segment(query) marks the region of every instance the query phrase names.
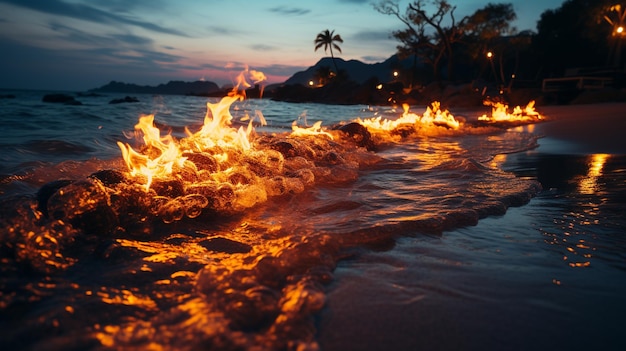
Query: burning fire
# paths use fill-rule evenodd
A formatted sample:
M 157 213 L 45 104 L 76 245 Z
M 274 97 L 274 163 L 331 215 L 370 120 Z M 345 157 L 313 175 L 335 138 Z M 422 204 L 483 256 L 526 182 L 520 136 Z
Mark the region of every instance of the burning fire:
M 409 112 L 409 104 L 403 104 L 404 113 L 399 119 L 395 120 L 382 119 L 382 117 L 377 117 L 363 120 L 359 119 L 357 121 L 369 129 L 387 131 L 391 131 L 403 125 L 412 125 L 416 127 L 425 126 L 440 126 L 452 129 L 460 129 L 460 122 L 447 110 L 441 110 L 440 102 L 436 101 L 428 107 L 422 116 Z
M 297 121 L 294 121 L 292 125 L 292 131 L 291 135 L 296 137 L 301 136 L 311 136 L 322 135 L 326 136 L 332 140 L 335 138 L 329 133 L 323 130 L 321 126 L 322 121 L 316 122 L 312 127 L 304 128 L 297 126 Z
M 228 161 L 228 150 L 232 149 L 245 152 L 251 149 L 250 136 L 254 130 L 251 119 L 246 128 L 240 126 L 238 130 L 231 126 L 233 118 L 229 109 L 234 102 L 245 98 L 245 91 L 239 92 L 240 85 L 246 88 L 252 86 L 245 78 L 247 73 L 255 84 L 265 80 L 265 76 L 262 72 L 251 70 L 247 68 L 237 76 L 237 83 L 231 92 L 217 103 L 207 103 L 207 110 L 202 128 L 194 133 L 186 129 L 187 137 L 177 141 L 172 135 L 161 136 L 161 131 L 154 124 L 154 115 L 141 116 L 134 130 L 142 132 L 145 145 L 141 153 L 135 150 L 128 144 L 117 142 L 121 150 L 123 158 L 129 170 L 131 176 L 145 179 L 145 190 L 149 189 L 154 178 L 166 178 L 172 175 L 174 169 L 181 169 L 185 167 L 194 167 L 185 161 L 195 153 L 202 153 L 212 149 L 212 157 L 223 162 Z M 256 114 L 260 120 L 262 125 L 266 123 L 263 116 L 260 112 Z
M 231 105 L 237 101 L 245 99 L 245 89 L 240 91 L 238 87 L 250 87 L 246 76 L 256 84 L 266 79 L 264 73 L 246 69 L 237 77 L 237 84 L 229 94 L 216 103 L 207 102 L 207 110 L 202 127 L 195 133 L 186 128 L 186 136 L 179 140 L 170 135 L 161 135 L 161 131 L 154 125 L 154 115 L 145 115 L 140 117 L 135 129 L 142 137 L 144 145 L 139 152 L 126 143 L 118 142 L 124 160 L 131 176 L 137 179 L 148 193 L 156 179 L 167 181 L 179 181 L 178 190 L 166 196 L 180 197 L 179 202 L 195 201 L 195 195 L 203 196 L 201 203 L 212 202 L 217 207 L 248 208 L 270 195 L 301 191 L 316 178 L 328 176 L 332 171 L 324 168 L 326 162 L 333 165 L 352 162 L 337 155 L 332 149 L 341 145 L 341 132 L 347 132 L 359 146 L 372 144 L 369 133 L 387 134 L 391 137 L 435 128 L 434 130 L 459 130 L 463 121 L 456 118 L 438 102 L 433 102 L 422 115 L 410 112 L 407 104 L 403 105 L 404 111 L 401 117 L 393 121 L 379 117 L 355 120 L 364 127 L 365 134 L 351 127 L 344 131 L 324 130 L 320 121 L 309 127 L 299 127 L 296 120 L 292 125 L 292 133 L 287 136 L 261 136 L 261 142 L 253 143 L 255 131 L 250 116 L 243 117 L 249 121 L 248 126 L 232 127 L 233 117 L 230 112 Z M 490 103 L 493 107 L 492 117 L 480 116 L 480 121 L 533 121 L 543 119 L 534 109 L 534 100 L 523 109 L 516 107 L 511 115 L 507 112 L 508 106 L 500 103 Z M 256 111 L 254 116 L 266 125 L 262 112 Z M 309 138 L 299 141 L 295 138 L 312 136 L 321 138 Z M 218 203 L 216 194 L 221 194 L 224 200 Z
M 526 107 L 522 109 L 520 106 L 516 106 L 511 114 L 509 111 L 509 106 L 500 102 L 485 101 L 483 104 L 486 106 L 492 106 L 492 112 L 491 116 L 483 115 L 477 118 L 479 121 L 496 122 L 529 122 L 542 120 L 544 116 L 540 115 L 534 108 L 535 102 L 534 100 L 528 103 Z
M 147 179 L 146 184 L 146 190 L 150 187 L 153 177 L 171 175 L 174 165 L 182 166 L 186 158 L 181 156 L 180 149 L 172 136 L 168 135 L 161 137 L 159 129 L 154 126 L 154 115 L 145 115 L 139 118 L 139 122 L 134 129 L 143 131 L 143 139 L 146 146 L 146 154 L 139 153 L 132 148 L 129 144 L 117 143 L 121 150 L 124 159 L 130 171 L 131 176 L 143 176 Z

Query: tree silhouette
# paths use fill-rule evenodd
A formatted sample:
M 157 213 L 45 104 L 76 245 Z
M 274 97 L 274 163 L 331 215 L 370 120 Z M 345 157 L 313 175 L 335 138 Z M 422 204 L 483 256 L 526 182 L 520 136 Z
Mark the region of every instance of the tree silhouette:
M 333 63 L 336 73 L 340 72 L 339 71 L 336 64 L 333 52 L 333 48 L 334 48 L 341 53 L 341 48 L 335 42 L 343 43 L 343 40 L 339 34 L 334 35 L 334 30 L 330 31 L 327 29 L 318 34 L 314 42 L 315 46 L 315 51 L 324 46 L 325 53 L 329 48 Z
M 378 4 L 374 4 L 374 8 L 382 14 L 393 15 L 406 25 L 406 30 L 393 31 L 393 36 L 404 44 L 398 47 L 399 52 L 410 52 L 422 58 L 432 66 L 435 79 L 440 80 L 439 64 L 443 58 L 447 57 L 448 69 L 448 78 L 453 79 L 453 44 L 460 40 L 463 33 L 460 25 L 456 21 L 454 14 L 456 7 L 451 5 L 445 0 L 418 0 L 408 4 L 405 15 L 401 15 L 397 1 L 393 0 L 382 0 Z M 435 8 L 435 12 L 431 15 L 426 12 L 427 7 Z M 427 35 L 427 28 L 435 32 Z M 443 25 L 445 21 L 449 22 L 448 26 Z

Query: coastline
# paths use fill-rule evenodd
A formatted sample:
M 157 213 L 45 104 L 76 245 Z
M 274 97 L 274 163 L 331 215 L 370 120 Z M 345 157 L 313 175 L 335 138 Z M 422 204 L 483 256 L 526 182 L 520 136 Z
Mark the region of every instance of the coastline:
M 621 300 L 625 291 L 623 258 L 626 242 L 621 239 L 626 222 L 620 215 L 626 196 L 626 184 L 623 173 L 626 168 L 626 143 L 622 134 L 626 125 L 626 103 L 604 103 L 591 105 L 549 106 L 536 108 L 548 121 L 534 125 L 534 133 L 541 137 L 536 149 L 503 156 L 500 167 L 521 177 L 529 177 L 540 180 L 545 189 L 525 205 L 508 209 L 504 215 L 487 217 L 476 225 L 445 232 L 440 236 L 400 237 L 392 249 L 381 252 L 364 252 L 353 260 L 341 262 L 334 272 L 334 283 L 328 287 L 327 305 L 318 318 L 318 340 L 323 350 L 363 349 L 368 350 L 402 349 L 456 350 L 513 349 L 623 349 L 626 345 L 618 325 L 626 309 Z M 597 155 L 603 163 L 594 162 Z
M 541 152 L 588 154 L 602 153 L 611 154 L 626 154 L 626 107 L 626 103 L 615 103 L 606 103 L 583 105 L 549 106 L 540 106 L 536 109 L 547 117 L 547 122 L 536 124 L 536 132 L 547 139 L 539 141 Z M 574 149 L 554 149 L 554 143 L 549 140 L 556 140 L 567 143 Z

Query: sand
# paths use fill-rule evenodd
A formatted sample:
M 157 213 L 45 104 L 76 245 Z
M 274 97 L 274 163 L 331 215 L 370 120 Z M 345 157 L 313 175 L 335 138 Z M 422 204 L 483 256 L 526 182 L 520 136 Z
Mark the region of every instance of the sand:
M 537 133 L 548 138 L 572 144 L 571 152 L 589 154 L 599 153 L 616 154 L 626 154 L 626 103 L 606 103 L 604 104 L 553 106 L 537 106 L 536 109 L 546 117 L 547 122 L 538 124 L 536 128 Z M 549 140 L 539 141 L 545 151 L 558 151 L 556 150 L 545 150 L 550 142 Z
M 530 170 L 545 186 L 545 193 L 524 206 L 509 209 L 505 216 L 494 216 L 481 220 L 478 225 L 447 232 L 440 237 L 420 236 L 413 238 L 399 238 L 394 248 L 385 252 L 364 252 L 355 260 L 341 262 L 334 273 L 335 280 L 329 290 L 326 307 L 321 314 L 318 339 L 323 350 L 359 349 L 364 350 L 411 349 L 452 350 L 521 349 L 623 349 L 626 344 L 619 329 L 625 308 L 621 302 L 625 290 L 622 259 L 625 245 L 620 233 L 624 222 L 615 217 L 625 198 L 622 173 L 626 151 L 626 103 L 561 106 L 536 106 L 548 121 L 534 125 L 534 132 L 541 136 L 538 148 L 506 157 L 509 168 Z M 597 179 L 602 174 L 590 175 L 588 161 L 595 154 L 613 154 L 618 156 L 606 158 L 606 172 L 614 172 L 607 178 Z M 577 260 L 590 260 L 590 269 L 573 268 L 567 264 Z M 596 181 L 596 187 L 581 188 L 586 179 Z M 585 245 L 572 248 L 568 241 Z

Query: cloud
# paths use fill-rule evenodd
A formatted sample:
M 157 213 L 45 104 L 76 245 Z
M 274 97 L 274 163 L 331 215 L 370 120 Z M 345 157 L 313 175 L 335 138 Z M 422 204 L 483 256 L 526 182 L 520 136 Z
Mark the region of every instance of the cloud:
M 57 21 L 51 21 L 48 26 L 53 31 L 61 35 L 63 39 L 75 44 L 79 44 L 90 47 L 94 47 L 98 46 L 115 48 L 124 47 L 131 47 L 135 48 L 140 47 L 150 47 L 154 42 L 151 38 L 139 36 L 131 34 L 121 34 L 99 35 L 94 34 L 83 31 L 74 27 L 67 26 Z
M 368 4 L 372 3 L 372 0 L 339 0 L 340 3 L 346 3 L 363 4 Z
M 351 40 L 360 41 L 386 41 L 390 40 L 391 36 L 391 30 L 363 30 L 365 31 L 360 31 L 353 34 L 350 37 Z
M 262 72 L 267 75 L 280 76 L 291 76 L 296 72 L 305 70 L 309 67 L 292 65 L 274 64 L 269 65 L 259 66 L 252 68 Z
M 276 47 L 268 45 L 262 44 L 254 44 L 249 47 L 256 51 L 272 51 L 277 49 Z
M 279 6 L 268 9 L 271 13 L 272 12 L 282 15 L 292 16 L 290 15 L 299 16 L 304 15 L 309 13 L 312 11 L 309 9 L 300 8 L 292 7 L 286 7 Z
M 130 34 L 112 34 L 111 37 L 124 43 L 132 45 L 138 45 L 145 46 L 153 44 L 153 40 L 150 38 L 138 36 Z
M 32 0 L 28 1 L 18 0 L 0 0 L 2 2 L 44 13 L 72 18 L 90 22 L 109 24 L 119 24 L 136 26 L 154 32 L 179 36 L 188 37 L 188 35 L 176 29 L 163 27 L 150 22 L 141 21 L 129 16 L 121 15 L 104 11 L 90 5 L 77 3 L 70 3 L 60 0 Z
M 364 62 L 368 63 L 372 63 L 381 62 L 386 60 L 390 57 L 378 56 L 362 56 L 361 59 Z
M 231 27 L 215 26 L 209 26 L 208 29 L 210 33 L 225 36 L 237 35 L 242 33 L 241 31 L 232 29 Z

